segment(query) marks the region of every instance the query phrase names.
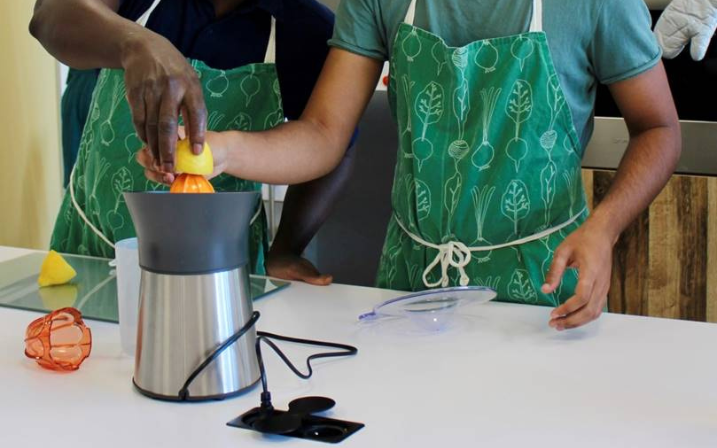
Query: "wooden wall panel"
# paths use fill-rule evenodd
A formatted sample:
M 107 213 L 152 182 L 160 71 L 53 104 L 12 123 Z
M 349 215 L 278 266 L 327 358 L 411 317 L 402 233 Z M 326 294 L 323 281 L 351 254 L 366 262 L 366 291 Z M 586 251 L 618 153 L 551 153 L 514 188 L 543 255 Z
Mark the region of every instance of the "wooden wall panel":
M 717 264 L 717 232 L 713 229 L 717 229 L 717 182 L 712 179 L 708 183 L 708 215 L 707 254 L 708 273 L 706 288 L 707 292 L 706 317 L 708 322 L 717 322 L 717 274 L 715 271 Z
M 717 321 L 717 215 L 717 179 L 697 176 L 674 176 L 647 212 L 641 214 L 638 218 L 623 234 L 615 248 L 609 307 L 612 312 L 701 321 Z M 585 177 L 588 193 L 597 205 L 606 194 L 614 177 L 614 172 L 586 170 Z M 709 253 L 716 254 L 708 259 Z

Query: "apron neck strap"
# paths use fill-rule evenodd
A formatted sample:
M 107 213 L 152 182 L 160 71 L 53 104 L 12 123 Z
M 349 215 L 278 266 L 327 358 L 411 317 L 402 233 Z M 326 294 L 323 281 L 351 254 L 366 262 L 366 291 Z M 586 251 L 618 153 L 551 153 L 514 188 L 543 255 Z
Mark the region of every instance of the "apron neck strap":
M 410 25 L 414 25 L 415 14 L 416 6 L 416 0 L 411 0 L 408 10 L 405 17 L 404 22 Z
M 270 64 L 274 64 L 276 60 L 276 20 L 272 15 L 271 20 L 271 28 L 269 40 L 266 51 L 265 56 L 264 63 Z
M 272 15 L 271 20 L 271 27 L 269 40 L 265 54 L 264 63 L 275 63 L 276 57 L 276 20 Z M 162 0 L 154 0 L 150 7 L 140 16 L 136 23 L 143 27 L 145 27 L 151 15 Z M 414 4 L 414 10 L 415 8 L 415 0 L 413 0 Z
M 542 0 L 533 0 L 533 9 L 531 22 L 530 27 L 530 32 L 543 32 L 543 4 Z
M 533 0 L 532 5 L 532 17 L 529 32 L 543 32 L 543 4 L 542 0 Z M 416 6 L 417 0 L 411 0 L 410 4 L 405 17 L 404 22 L 410 25 L 414 25 Z
M 162 0 L 154 0 L 152 4 L 139 18 L 136 22 L 138 24 L 143 27 L 146 27 L 147 21 L 148 23 L 149 18 L 161 1 Z

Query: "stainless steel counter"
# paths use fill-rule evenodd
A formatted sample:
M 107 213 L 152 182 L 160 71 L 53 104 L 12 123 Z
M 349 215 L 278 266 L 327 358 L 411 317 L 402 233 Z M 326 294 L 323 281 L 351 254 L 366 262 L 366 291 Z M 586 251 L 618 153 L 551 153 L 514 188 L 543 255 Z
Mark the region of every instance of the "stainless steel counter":
M 683 153 L 677 168 L 676 172 L 680 174 L 717 176 L 717 122 L 682 121 Z M 629 141 L 629 135 L 623 119 L 619 118 L 597 118 L 595 124 L 595 131 L 586 151 L 583 161 L 583 166 L 587 168 L 604 169 L 616 169 L 623 155 Z

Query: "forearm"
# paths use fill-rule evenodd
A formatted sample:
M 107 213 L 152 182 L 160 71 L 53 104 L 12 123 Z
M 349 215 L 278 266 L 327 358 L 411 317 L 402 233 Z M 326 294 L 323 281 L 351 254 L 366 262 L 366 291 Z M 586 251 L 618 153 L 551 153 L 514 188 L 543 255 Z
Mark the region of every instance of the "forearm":
M 68 66 L 80 69 L 99 68 L 121 68 L 123 55 L 130 51 L 135 42 L 141 41 L 143 33 L 149 32 L 142 27 L 119 16 L 111 7 L 116 7 L 117 0 L 42 0 L 37 2 L 30 26 L 30 31 L 50 54 Z
M 290 187 L 285 198 L 280 225 L 271 250 L 276 253 L 290 253 L 296 255 L 301 255 L 325 221 L 349 182 L 353 170 L 355 158 L 354 154 L 355 150 L 350 147 L 338 167 L 328 175 L 310 182 L 296 185 Z
M 220 146 L 224 148 L 227 162 L 224 171 L 237 177 L 272 184 L 299 184 L 319 178 L 331 172 L 342 160 L 358 122 L 375 90 L 383 62 L 336 49 L 331 49 L 319 79 L 307 106 L 299 120 L 289 122 L 265 132 L 249 133 L 234 131 L 220 134 Z
M 679 125 L 675 125 L 650 129 L 632 137 L 630 144 L 620 164 L 614 181 L 605 198 L 594 210 L 589 222 L 599 225 L 610 233 L 614 240 L 644 211 L 659 193 L 672 175 L 679 160 L 681 149 L 681 137 Z
M 266 132 L 252 133 L 233 131 L 222 133 L 223 144 L 227 149 L 227 173 L 240 178 L 271 184 L 285 184 L 292 185 L 308 182 L 328 174 L 340 163 L 350 139 L 350 134 L 345 136 L 330 132 L 320 123 L 309 120 L 299 120 L 284 124 Z

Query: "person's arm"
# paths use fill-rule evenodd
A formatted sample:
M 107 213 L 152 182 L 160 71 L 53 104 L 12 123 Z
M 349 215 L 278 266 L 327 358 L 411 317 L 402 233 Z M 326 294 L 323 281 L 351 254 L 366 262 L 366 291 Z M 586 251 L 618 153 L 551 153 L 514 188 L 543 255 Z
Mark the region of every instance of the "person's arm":
M 268 131 L 253 133 L 230 131 L 219 133 L 207 132 L 207 140 L 212 150 L 215 167 L 214 176 L 223 172 L 242 178 L 270 184 L 300 184 L 321 178 L 316 182 L 301 187 L 317 190 L 303 193 L 303 198 L 312 204 L 290 199 L 284 213 L 302 217 L 297 220 L 281 221 L 284 226 L 298 226 L 293 237 L 278 236 L 273 251 L 274 261 L 267 266 L 273 275 L 279 274 L 286 278 L 307 280 L 317 284 L 330 284 L 331 276 L 323 276 L 309 263 L 298 256 L 326 217 L 328 210 L 348 180 L 353 157 L 346 154 L 346 149 L 361 116 L 374 92 L 382 67 L 381 61 L 358 55 L 339 49 L 331 49 L 308 105 L 299 120 L 286 123 Z M 171 183 L 174 177 L 152 169 L 151 156 L 144 150 L 138 154 L 138 160 L 145 168 L 147 177 L 156 182 Z M 318 218 L 305 215 L 308 213 L 319 214 Z M 322 177 L 332 172 L 341 161 L 341 166 L 326 177 Z
M 36 37 L 49 53 L 65 64 L 75 68 L 124 68 L 128 101 L 132 111 L 134 125 L 139 136 L 149 147 L 155 160 L 161 163 L 164 171 L 172 172 L 177 135 L 177 120 L 180 113 L 184 116 L 195 153 L 201 153 L 206 127 L 206 111 L 201 86 L 194 70 L 179 51 L 165 38 L 117 15 L 118 0 L 37 0 L 30 28 L 31 34 Z
M 310 182 L 289 187 L 284 203 L 280 225 L 266 260 L 266 269 L 270 276 L 287 280 L 297 280 L 321 286 L 330 284 L 333 280 L 332 276 L 320 273 L 310 262 L 302 257 L 304 250 L 327 219 L 334 205 L 349 182 L 354 164 L 354 148 L 350 147 L 338 167 L 328 175 Z
M 543 293 L 550 294 L 556 290 L 567 267 L 579 268 L 579 279 L 575 295 L 551 313 L 550 326 L 560 330 L 574 328 L 585 324 L 599 317 L 606 302 L 610 285 L 613 248 L 621 234 L 654 199 L 666 184 L 678 163 L 681 151 L 681 134 L 678 118 L 663 65 L 659 63 L 656 67 L 636 77 L 610 85 L 610 90 L 627 124 L 630 134 L 630 143 L 620 164 L 614 181 L 604 200 L 596 207 L 588 220 L 567 238 L 557 249 L 543 289 Z
M 375 90 L 382 68 L 381 61 L 336 48 L 332 48 L 307 106 L 300 118 L 280 125 L 270 130 L 259 132 L 228 131 L 222 132 L 206 132 L 206 139 L 212 150 L 215 167 L 212 177 L 224 172 L 240 178 L 268 184 L 283 185 L 301 184 L 325 176 L 334 170 L 343 159 L 354 131 Z M 167 184 L 173 182 L 173 176 L 152 169 L 152 156 L 145 151 L 139 153 L 137 159 L 146 169 L 145 176 L 156 182 Z
M 252 133 L 229 131 L 221 133 L 208 133 L 208 141 L 216 154 L 218 148 L 218 161 L 224 167 L 224 171 L 234 176 L 270 184 L 299 184 L 319 178 L 328 174 L 341 162 L 358 122 L 375 90 L 382 68 L 381 61 L 333 48 L 330 52 L 308 105 L 299 120 L 288 122 L 266 132 Z

